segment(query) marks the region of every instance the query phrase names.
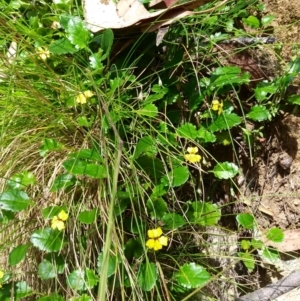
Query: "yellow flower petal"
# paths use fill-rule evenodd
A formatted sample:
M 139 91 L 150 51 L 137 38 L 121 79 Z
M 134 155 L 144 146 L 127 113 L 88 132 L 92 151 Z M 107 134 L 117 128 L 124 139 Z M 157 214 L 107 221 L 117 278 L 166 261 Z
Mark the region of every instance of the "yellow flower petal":
M 155 244 L 155 240 L 153 239 L 149 239 L 148 241 L 147 239 L 146 245 L 149 249 L 153 249 Z
M 196 163 L 201 161 L 201 156 L 197 154 L 187 154 L 185 155 L 184 156 L 185 160 L 188 162 L 192 163 Z
M 88 90 L 84 91 L 83 93 L 86 98 L 90 98 L 94 96 L 94 93 L 92 91 Z
M 158 228 L 150 230 L 148 230 L 148 237 L 151 238 L 157 238 L 161 236 L 162 234 L 163 233 L 161 228 L 159 226 Z
M 194 154 L 198 153 L 198 148 L 196 147 L 189 147 L 188 146 L 187 151 L 189 154 Z
M 154 251 L 156 251 L 162 249 L 162 244 L 158 241 L 160 240 L 155 240 L 154 247 L 153 246 Z
M 50 57 L 50 52 L 47 48 L 43 47 L 38 47 L 36 52 L 37 52 L 38 55 L 41 60 L 45 61 L 46 59 Z
M 167 246 L 168 244 L 168 238 L 165 236 L 161 236 L 158 240 L 161 245 L 163 246 Z
M 60 231 L 64 229 L 65 229 L 65 225 L 63 221 L 59 220 L 54 221 L 52 220 L 51 228 L 55 230 L 56 229 L 58 229 Z
M 84 104 L 88 101 L 87 100 L 86 96 L 82 93 L 81 93 L 77 95 L 76 100 L 77 103 Z
M 58 214 L 58 218 L 63 221 L 66 221 L 68 218 L 68 214 L 63 210 L 59 212 L 61 213 Z
M 4 276 L 4 271 L 0 270 L 0 278 L 1 280 Z
M 220 110 L 219 109 L 220 102 L 217 100 L 213 100 L 212 103 L 212 110 L 216 111 Z

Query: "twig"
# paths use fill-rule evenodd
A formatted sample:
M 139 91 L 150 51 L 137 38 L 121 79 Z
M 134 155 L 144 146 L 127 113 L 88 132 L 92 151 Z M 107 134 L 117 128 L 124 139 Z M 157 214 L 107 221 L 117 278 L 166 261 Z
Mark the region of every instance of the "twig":
M 281 279 L 275 283 L 273 284 L 267 285 L 267 286 L 256 291 L 241 297 L 238 298 L 234 301 L 269 301 L 274 299 L 300 286 L 300 270 L 292 273 L 288 276 Z

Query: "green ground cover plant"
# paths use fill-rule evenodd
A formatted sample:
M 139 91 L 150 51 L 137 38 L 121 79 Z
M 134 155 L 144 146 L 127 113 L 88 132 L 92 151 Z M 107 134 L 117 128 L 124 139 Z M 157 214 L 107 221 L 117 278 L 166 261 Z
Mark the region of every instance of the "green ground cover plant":
M 227 211 L 242 198 L 235 180 L 242 170 L 236 137 L 240 137 L 250 165 L 262 146 L 257 141 L 263 137 L 263 126 L 274 119 L 288 105 L 298 106 L 299 98 L 296 94 L 284 99 L 285 91 L 299 73 L 300 64 L 297 58 L 270 79 L 261 80 L 254 85 L 250 74 L 237 65 L 229 64 L 227 58 L 218 56 L 218 43 L 234 38 L 249 37 L 246 27 L 253 30 L 252 38 L 260 35 L 272 20 L 272 15 L 259 18 L 257 12 L 263 12 L 263 5 L 257 1 L 231 0 L 211 14 L 196 15 L 172 24 L 161 46 L 155 46 L 155 33 L 144 34 L 133 32 L 134 43 L 120 52 L 113 46 L 122 39 L 119 33 L 108 29 L 93 35 L 86 26 L 80 1 L 1 1 L 0 22 L 1 75 L 0 79 L 1 171 L 0 215 L 1 233 L 0 300 L 101 300 L 204 300 L 218 300 L 211 287 L 218 286 L 223 295 L 221 282 L 232 282 L 227 278 L 220 280 L 225 271 L 241 261 L 250 274 L 259 262 L 258 251 L 271 262 L 280 256 L 275 249 L 269 248 L 252 235 L 258 226 L 252 213 Z M 236 225 L 229 230 L 238 234 L 248 230 L 248 236 L 237 241 L 237 253 L 227 255 L 233 258 L 233 264 L 221 270 L 210 263 L 207 238 L 211 227 L 226 229 L 227 220 Z M 258 45 L 237 45 L 235 53 L 258 47 L 278 50 L 274 57 L 280 60 L 279 45 Z M 275 242 L 283 241 L 282 230 L 275 228 L 268 231 L 267 238 Z M 227 204 L 219 204 L 217 200 L 222 186 L 227 188 L 230 198 Z M 248 127 L 249 122 L 259 124 L 253 132 Z M 200 9 L 213 7 L 213 2 Z M 242 291 L 242 284 L 234 283 Z

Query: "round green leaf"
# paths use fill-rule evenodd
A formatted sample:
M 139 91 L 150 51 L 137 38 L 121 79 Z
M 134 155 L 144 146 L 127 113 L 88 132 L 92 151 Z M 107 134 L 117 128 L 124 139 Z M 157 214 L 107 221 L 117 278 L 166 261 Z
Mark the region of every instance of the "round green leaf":
M 36 179 L 33 173 L 25 171 L 22 172 L 13 176 L 8 180 L 7 185 L 12 189 L 23 189 L 28 186 L 35 183 L 36 181 Z
M 117 269 L 118 263 L 122 262 L 121 261 L 119 257 L 114 255 L 110 254 L 108 260 L 108 264 L 107 277 L 109 277 L 115 273 Z M 98 274 L 101 275 L 104 264 L 104 261 L 103 263 L 104 258 L 103 253 L 100 253 L 98 257 L 97 265 L 98 269 Z
M 54 230 L 50 228 L 45 228 L 43 229 L 34 231 L 30 238 L 30 240 L 34 246 L 41 250 L 42 251 L 53 252 L 57 252 L 61 250 L 63 246 L 62 232 L 58 231 L 59 230 Z
M 136 147 L 133 158 L 135 159 L 139 157 L 141 154 L 146 153 L 155 154 L 157 151 L 157 149 L 155 145 L 156 143 L 154 139 L 150 136 L 147 136 L 140 139 L 137 144 Z
M 284 233 L 281 229 L 277 228 L 274 228 L 270 229 L 267 233 L 267 238 L 272 241 L 278 243 L 283 241 L 284 237 Z
M 99 279 L 95 274 L 95 272 L 93 270 L 89 269 L 85 269 L 85 282 L 86 286 L 88 289 L 92 289 L 97 283 Z
M 265 248 L 262 253 L 262 258 L 269 263 L 272 264 L 276 263 L 277 259 L 278 261 L 279 255 L 278 251 L 272 248 Z
M 194 212 L 193 217 L 194 215 L 194 221 L 200 225 L 205 226 L 210 226 L 215 225 L 217 224 L 221 217 L 221 213 L 216 204 L 212 204 L 208 202 L 193 202 L 192 205 Z
M 213 132 L 222 130 L 229 129 L 241 123 L 242 119 L 237 115 L 235 113 L 231 113 L 223 112 L 223 114 L 221 115 L 210 124 L 209 129 L 209 130 Z
M 68 212 L 68 208 L 65 206 L 51 206 L 44 208 L 42 211 L 42 215 L 44 219 L 50 219 L 58 215 L 63 209 L 66 212 Z
M 196 288 L 202 286 L 203 286 L 208 283 L 211 277 L 209 273 L 201 266 L 194 263 L 188 263 L 181 266 L 179 271 L 175 276 L 176 279 L 181 286 L 191 289 L 192 288 Z
M 169 230 L 173 230 L 185 225 L 187 223 L 184 218 L 180 215 L 175 213 L 167 213 L 169 214 L 165 214 L 162 220 L 163 220 L 164 224 L 164 228 Z
M 85 289 L 85 275 L 84 271 L 80 270 L 75 270 L 67 276 L 67 285 L 71 288 L 76 291 L 81 291 Z
M 153 104 L 149 104 L 145 106 L 141 109 L 137 111 L 138 114 L 143 115 L 149 117 L 156 117 L 158 114 L 158 108 Z
M 76 183 L 76 179 L 74 175 L 70 174 L 62 174 L 64 175 L 60 175 L 55 179 L 53 184 L 50 190 L 52 192 L 59 191 L 57 190 L 68 188 L 66 187 L 72 186 Z
M 193 139 L 197 138 L 198 134 L 198 132 L 195 125 L 194 125 L 190 123 L 185 123 L 187 124 L 184 124 L 177 129 L 176 130 L 177 135 L 180 137 L 181 137 L 189 139 Z
M 253 271 L 255 266 L 255 262 L 254 258 L 250 253 L 244 252 L 239 252 L 238 255 L 242 260 L 244 264 L 250 273 L 251 272 Z
M 79 175 L 86 175 L 96 179 L 105 178 L 107 177 L 107 172 L 105 167 L 101 165 L 98 164 L 88 163 L 88 161 L 79 159 L 70 159 L 65 161 L 64 161 L 63 165 L 66 170 L 72 174 Z
M 261 22 L 263 26 L 267 26 L 268 25 L 274 20 L 275 16 L 273 15 L 265 15 L 267 16 L 263 16 L 261 19 Z
M 79 214 L 78 216 L 78 220 L 83 223 L 86 224 L 90 224 L 92 223 L 96 220 L 98 212 L 97 208 L 95 208 L 93 209 L 88 211 L 84 211 Z
M 253 230 L 255 226 L 254 216 L 252 214 L 246 213 L 241 213 L 236 216 L 236 221 L 237 219 L 238 224 L 247 229 L 249 229 Z
M 271 115 L 266 107 L 261 105 L 255 105 L 257 106 L 253 106 L 250 111 L 247 115 L 247 117 L 255 121 L 262 121 L 267 120 L 271 118 Z
M 189 176 L 189 172 L 188 167 L 184 166 L 175 168 L 170 172 L 169 172 L 167 177 L 164 177 L 167 181 L 172 187 L 177 187 L 182 185 L 188 180 Z
M 48 296 L 45 296 L 38 299 L 35 301 L 65 301 L 65 299 L 59 295 L 55 293 Z
M 8 190 L 0 194 L 0 208 L 4 210 L 7 210 L 15 212 L 19 212 L 25 210 L 28 206 L 32 204 L 32 203 L 29 199 L 28 195 L 23 191 L 22 191 L 16 189 L 12 190 Z
M 218 163 L 214 168 L 213 172 L 216 177 L 220 179 L 228 179 L 232 178 L 238 174 L 238 167 L 233 163 L 228 162 L 224 162 L 222 163 Z
M 141 265 L 139 270 L 138 277 L 138 282 L 142 290 L 146 291 L 150 291 L 154 286 L 156 282 L 158 274 L 156 268 L 154 264 L 149 262 Z
M 17 264 L 22 261 L 25 257 L 28 250 L 31 246 L 31 244 L 27 244 L 23 245 L 20 245 L 16 247 L 10 252 L 9 257 L 9 263 L 12 267 L 13 266 Z
M 152 219 L 160 219 L 164 216 L 166 212 L 168 207 L 166 202 L 161 198 L 160 198 L 153 201 L 151 199 L 147 201 L 147 203 L 146 205 L 150 213 Z
M 15 295 L 15 300 L 24 300 L 24 298 L 33 294 L 32 290 L 28 284 L 24 281 L 20 281 L 22 282 L 17 282 L 15 285 L 15 291 L 14 289 Z
M 56 275 L 56 270 L 52 263 L 47 260 L 44 259 L 39 265 L 38 268 L 38 276 L 42 279 L 44 280 L 49 279 L 55 278 L 57 274 Z
M 259 19 L 252 15 L 247 18 L 248 19 L 243 18 L 243 22 L 247 25 L 253 28 L 257 28 L 255 29 L 259 28 L 260 24 Z

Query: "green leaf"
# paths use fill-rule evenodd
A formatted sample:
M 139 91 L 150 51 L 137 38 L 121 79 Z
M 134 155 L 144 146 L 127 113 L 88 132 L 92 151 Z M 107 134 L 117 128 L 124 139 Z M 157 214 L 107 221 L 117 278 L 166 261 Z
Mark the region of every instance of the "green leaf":
M 107 277 L 109 277 L 113 275 L 117 270 L 118 265 L 121 261 L 122 260 L 118 256 L 111 254 L 110 254 L 108 258 L 107 273 Z M 103 253 L 100 253 L 98 257 L 97 264 L 98 270 L 98 274 L 101 275 L 103 269 L 104 263 L 104 258 Z
M 267 16 L 263 16 L 261 19 L 262 26 L 266 26 L 268 25 L 274 20 L 275 16 L 273 15 L 265 15 Z
M 45 261 L 46 260 L 52 263 L 56 270 L 56 273 L 59 274 L 63 274 L 65 270 L 66 264 L 65 260 L 62 255 L 58 255 L 57 253 L 49 253 L 44 256 Z
M 52 294 L 48 296 L 45 296 L 38 299 L 35 301 L 65 301 L 65 299 L 56 293 Z
M 97 70 L 97 72 L 102 73 L 104 66 L 102 62 L 102 52 L 104 52 L 100 49 L 97 53 L 95 53 L 90 56 L 89 57 L 90 65 L 92 69 Z M 81 125 L 84 126 L 91 126 L 92 122 L 90 123 L 85 123 L 88 125 Z M 84 117 L 86 116 L 81 116 Z
M 25 171 L 22 172 L 17 174 L 13 176 L 8 180 L 7 184 L 9 188 L 14 189 L 23 189 L 32 184 L 35 184 L 36 180 L 36 179 L 33 173 Z
M 24 300 L 25 297 L 32 295 L 32 290 L 28 284 L 24 281 L 20 281 L 22 282 L 17 282 L 15 285 L 15 300 Z
M 79 159 L 70 159 L 63 162 L 64 169 L 65 168 L 69 173 L 77 175 L 86 175 L 97 179 L 106 178 L 107 176 L 107 172 L 105 167 L 101 165 L 97 164 L 89 163 L 87 161 Z
M 85 289 L 86 288 L 85 283 L 85 274 L 83 270 L 77 269 L 79 270 L 75 270 L 67 276 L 67 285 L 72 289 L 76 291 L 81 291 Z
M 143 291 L 150 291 L 154 286 L 156 282 L 158 277 L 156 268 L 154 264 L 152 263 L 147 262 L 143 264 L 140 267 L 138 274 L 138 283 Z
M 228 162 L 224 162 L 222 163 L 218 163 L 214 168 L 213 172 L 216 177 L 220 179 L 228 179 L 232 178 L 238 174 L 238 167 L 233 163 Z
M 132 260 L 133 258 L 137 258 L 136 259 L 140 257 L 144 254 L 144 249 L 139 240 L 131 238 L 126 242 L 125 247 L 125 255 L 128 260 Z
M 153 95 L 149 95 L 143 102 L 144 105 L 147 105 L 152 103 L 163 98 L 164 96 L 164 94 L 151 94 Z
M 270 229 L 267 233 L 267 237 L 270 241 L 277 242 L 275 243 L 283 242 L 284 238 L 284 232 L 279 228 L 274 228 Z
M 261 255 L 263 259 L 264 260 L 271 264 L 275 264 L 278 259 L 279 259 L 279 255 L 278 251 L 272 248 L 265 248 L 262 253 Z
M 189 176 L 189 172 L 188 167 L 184 166 L 183 167 L 179 167 L 175 168 L 168 173 L 168 175 L 163 178 L 165 182 L 169 184 L 173 187 L 177 187 L 182 185 L 188 180 Z
M 68 210 L 69 209 L 65 206 L 48 206 L 42 210 L 42 215 L 44 219 L 50 219 L 58 215 L 63 209 L 66 213 Z
M 81 212 L 78 216 L 78 220 L 82 223 L 87 224 L 92 224 L 96 220 L 98 213 L 98 212 L 97 208 L 94 208 L 94 209 L 86 211 Z
M 251 245 L 251 242 L 249 240 L 245 240 L 243 239 L 240 244 L 242 249 L 246 251 L 250 249 Z
M 90 269 L 86 268 L 85 271 L 85 283 L 87 288 L 90 289 L 94 288 L 98 281 L 99 281 L 99 277 L 96 276 L 94 271 Z
M 67 25 L 66 32 L 67 32 L 66 36 L 75 47 L 77 49 L 82 49 L 87 47 L 90 37 L 90 33 L 88 29 L 86 27 L 84 21 L 82 21 L 79 17 L 75 16 L 68 16 L 69 19 Z
M 276 93 L 278 89 L 278 86 L 275 84 L 271 82 L 271 83 L 266 82 L 262 82 L 258 84 L 255 89 L 255 97 L 258 102 L 262 102 L 262 101 L 267 99 L 272 95 Z
M 262 241 L 261 240 L 251 239 L 251 244 L 254 249 L 262 249 L 264 245 Z
M 150 213 L 151 218 L 155 220 L 160 219 L 164 216 L 166 212 L 168 207 L 166 202 L 161 198 L 157 199 L 152 201 L 151 199 L 148 200 L 146 205 Z
M 245 84 L 249 83 L 250 79 L 250 77 L 248 73 L 246 73 L 242 74 L 241 69 L 237 67 L 233 66 L 227 66 L 225 67 L 219 67 L 211 73 L 211 79 L 210 88 L 213 90 L 224 87 L 226 85 L 232 86 L 238 84 L 238 85 Z
M 259 121 L 259 122 L 270 119 L 271 117 L 271 115 L 266 107 L 261 105 L 255 105 L 257 106 L 253 106 L 250 111 L 247 115 L 247 117 L 255 121 Z
M 236 219 L 239 225 L 240 225 L 246 229 L 248 229 L 253 230 L 255 226 L 255 222 L 254 217 L 252 214 L 246 213 L 241 213 L 236 216 Z
M 289 63 L 288 68 L 288 74 L 293 75 L 292 80 L 294 77 L 294 76 L 298 75 L 300 71 L 300 59 L 299 57 L 295 57 L 297 58 L 293 60 Z
M 241 259 L 244 264 L 250 273 L 251 272 L 253 271 L 255 266 L 255 262 L 254 258 L 250 253 L 244 252 L 238 252 L 238 255 Z
M 209 126 L 209 130 L 213 132 L 232 128 L 233 127 L 240 124 L 242 120 L 241 119 L 237 114 L 233 113 L 223 112 L 224 113 L 216 118 Z
M 112 30 L 110 29 L 105 29 L 103 32 L 101 39 L 101 47 L 103 51 L 103 54 L 101 60 L 104 60 L 109 56 L 114 39 L 114 34 Z
M 187 223 L 184 218 L 180 215 L 176 213 L 168 213 L 163 216 L 164 228 L 168 230 L 174 230 L 180 227 L 185 225 Z
M 56 139 L 45 138 L 43 143 L 41 147 L 40 148 L 40 154 L 43 158 L 49 151 L 57 151 L 62 149 L 63 145 L 55 140 Z
M 76 178 L 74 175 L 70 174 L 63 174 L 58 176 L 57 176 L 50 190 L 51 192 L 55 192 L 59 190 L 64 189 L 68 187 L 73 186 L 76 182 Z
M 33 203 L 30 201 L 28 196 L 24 191 L 16 190 L 8 190 L 0 194 L 0 208 L 3 210 L 7 210 L 15 212 L 20 212 L 24 210 Z
M 103 163 L 104 161 L 100 153 L 95 149 L 81 149 L 80 151 L 69 154 L 69 158 L 80 159 L 84 159 L 92 161 L 97 162 Z
M 20 245 L 16 247 L 10 252 L 9 257 L 9 265 L 12 266 L 16 265 L 24 259 L 28 250 L 31 246 L 31 244 L 27 244 L 23 245 Z
M 160 179 L 165 172 L 164 166 L 160 159 L 146 156 L 141 156 L 134 161 L 134 162 L 138 169 L 142 170 L 151 177 L 157 180 Z
M 208 283 L 211 278 L 210 274 L 206 271 L 206 269 L 201 266 L 194 263 L 187 263 L 182 266 L 181 266 L 179 271 L 175 276 L 176 279 L 180 285 L 184 287 L 189 289 L 198 287 L 203 286 Z
M 292 95 L 288 96 L 287 101 L 292 104 L 299 105 L 300 105 L 300 95 L 296 94 L 297 95 Z
M 55 278 L 57 276 L 56 271 L 56 270 L 53 264 L 47 260 L 44 259 L 39 265 L 38 268 L 38 276 L 42 279 L 44 280 L 49 279 Z
M 49 252 L 57 252 L 61 250 L 63 246 L 62 232 L 57 231 L 59 230 L 54 230 L 50 228 L 46 228 L 34 231 L 30 238 L 30 240 L 34 246 L 38 248 L 39 250 Z
M 184 124 L 177 129 L 176 130 L 177 135 L 180 137 L 186 138 L 189 139 L 194 139 L 198 137 L 198 132 L 195 125 L 194 125 L 190 123 L 185 123 L 187 124 Z
M 216 204 L 212 204 L 208 202 L 194 202 L 193 201 L 192 206 L 194 210 L 193 217 L 194 215 L 195 222 L 202 226 L 209 226 L 216 225 L 220 219 L 221 217 L 221 213 L 219 209 Z
M 156 143 L 154 139 L 150 136 L 148 136 L 141 138 L 138 142 L 133 156 L 133 160 L 134 159 L 138 158 L 141 154 L 146 153 L 150 154 L 148 155 L 153 155 L 157 152 Z
M 79 50 L 74 47 L 74 46 L 68 39 L 64 38 L 58 40 L 56 40 L 51 43 L 48 48 L 50 52 L 57 55 L 68 54 L 73 54 Z
M 260 27 L 260 23 L 258 19 L 257 17 L 256 19 L 256 17 L 252 15 L 250 16 L 246 19 L 244 18 L 242 19 L 245 24 L 251 27 L 256 29 Z
M 150 117 L 152 118 L 157 116 L 158 115 L 158 111 L 157 107 L 153 104 L 149 104 L 145 106 L 141 109 L 136 111 L 138 114 L 145 116 Z
M 212 143 L 216 141 L 216 136 L 212 133 L 203 127 L 202 127 L 198 130 L 197 137 L 199 138 L 205 143 Z
M 81 296 L 70 299 L 68 300 L 71 301 L 93 301 L 93 299 L 89 296 L 85 294 L 81 295 Z

